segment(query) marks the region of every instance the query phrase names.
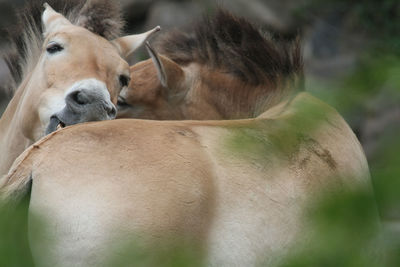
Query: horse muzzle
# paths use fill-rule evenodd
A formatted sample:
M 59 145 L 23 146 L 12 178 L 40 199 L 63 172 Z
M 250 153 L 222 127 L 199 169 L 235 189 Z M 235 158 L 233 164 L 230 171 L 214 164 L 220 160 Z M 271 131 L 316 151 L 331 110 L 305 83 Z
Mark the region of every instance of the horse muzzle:
M 71 88 L 65 97 L 65 107 L 60 111 L 52 115 L 46 131 L 46 135 L 60 128 L 63 128 L 67 126 L 85 122 L 94 121 L 110 120 L 116 118 L 116 108 L 110 99 L 110 96 L 104 84 L 96 80 L 92 79 L 86 81 L 86 83 L 81 82 Z M 98 86 L 99 82 L 101 86 Z

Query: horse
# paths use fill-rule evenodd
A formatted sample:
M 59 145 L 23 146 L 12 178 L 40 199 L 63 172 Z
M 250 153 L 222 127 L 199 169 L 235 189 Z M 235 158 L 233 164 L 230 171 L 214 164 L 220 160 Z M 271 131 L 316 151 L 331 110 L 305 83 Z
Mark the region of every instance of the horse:
M 12 99 L 0 120 L 0 150 L 2 154 L 0 161 L 0 175 L 5 174 L 17 156 L 26 148 L 45 135 L 55 130 L 58 126 L 62 127 L 82 122 L 114 119 L 116 115 L 116 102 L 121 89 L 129 84 L 130 74 L 129 65 L 124 59 L 145 41 L 157 28 L 145 33 L 116 38 L 122 26 L 121 20 L 117 5 L 106 1 L 55 1 L 61 10 L 65 10 L 70 19 L 55 11 L 48 4 L 44 4 L 45 9 L 42 14 L 43 34 L 40 29 L 40 21 L 36 18 L 40 11 L 40 1 L 32 1 L 28 9 L 21 13 L 21 25 L 22 33 L 14 29 L 15 53 L 10 55 L 7 59 L 18 86 Z
M 117 118 L 134 118 L 164 120 L 181 120 L 185 119 L 204 120 L 239 119 L 255 117 L 303 87 L 302 61 L 300 51 L 299 38 L 294 41 L 276 40 L 266 42 L 272 36 L 263 36 L 245 20 L 234 21 L 231 17 L 219 15 L 214 25 L 205 19 L 204 25 L 199 24 L 192 29 L 184 31 L 174 30 L 157 39 L 154 50 L 147 41 L 146 48 L 151 58 L 131 66 L 131 79 L 129 85 L 121 91 L 117 105 Z M 220 25 L 233 25 L 229 30 Z M 292 72 L 297 74 L 287 79 Z M 235 29 L 241 29 L 237 34 Z M 246 38 L 250 40 L 242 41 Z M 290 51 L 291 55 L 286 55 Z
M 131 89 L 137 98 L 148 89 L 150 93 L 140 107 L 131 102 L 131 114 L 153 118 L 186 118 L 192 116 L 207 116 L 210 120 L 164 120 L 122 119 L 80 124 L 60 129 L 48 135 L 24 151 L 16 160 L 8 173 L 1 181 L 0 190 L 2 199 L 9 204 L 17 203 L 22 198 L 30 194 L 29 212 L 47 219 L 45 240 L 52 240 L 51 249 L 44 252 L 41 241 L 31 237 L 31 248 L 36 259 L 46 259 L 46 266 L 99 266 L 108 261 L 108 257 L 123 254 L 118 248 L 120 244 L 134 240 L 135 247 L 169 246 L 177 242 L 197 252 L 207 266 L 254 266 L 263 263 L 270 264 L 309 238 L 308 223 L 303 216 L 310 204 L 323 195 L 336 190 L 370 189 L 368 164 L 360 144 L 351 129 L 335 109 L 302 90 L 302 66 L 298 45 L 281 43 L 263 35 L 247 21 L 220 10 L 214 18 L 201 21 L 193 32 L 167 34 L 164 48 L 170 58 L 153 53 L 154 58 L 133 67 Z M 173 103 L 183 103 L 181 108 L 165 113 Z M 35 225 L 31 221 L 31 235 L 35 234 Z M 170 72 L 168 64 L 181 71 Z M 146 82 L 142 91 L 137 91 L 142 81 Z

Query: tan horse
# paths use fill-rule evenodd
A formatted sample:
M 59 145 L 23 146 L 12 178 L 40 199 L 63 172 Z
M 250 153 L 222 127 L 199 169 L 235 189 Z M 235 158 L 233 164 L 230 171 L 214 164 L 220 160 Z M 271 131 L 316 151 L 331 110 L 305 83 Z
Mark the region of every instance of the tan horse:
M 298 42 L 286 42 L 274 40 L 262 36 L 244 20 L 239 21 L 246 26 L 236 23 L 235 19 L 219 15 L 220 21 L 213 25 L 201 23 L 192 30 L 194 34 L 176 31 L 166 33 L 156 44 L 155 50 L 147 42 L 146 47 L 152 59 L 137 63 L 131 67 L 131 81 L 128 87 L 122 90 L 119 98 L 117 118 L 135 118 L 165 120 L 173 120 L 192 119 L 196 120 L 237 119 L 256 117 L 292 94 L 302 89 L 303 85 L 301 52 Z M 239 44 L 235 43 L 230 37 L 234 35 L 236 30 L 252 40 L 246 40 Z M 217 34 L 226 32 L 229 24 L 234 25 L 225 39 Z
M 309 203 L 333 189 L 346 190 L 369 187 L 369 173 L 364 154 L 356 137 L 344 120 L 333 108 L 304 92 L 294 93 L 301 70 L 297 47 L 289 50 L 260 35 L 247 22 L 222 12 L 218 14 L 216 20 L 202 23 L 206 33 L 219 39 L 190 37 L 196 39 L 185 43 L 200 43 L 189 53 L 189 49 L 176 51 L 182 55 L 203 51 L 216 63 L 216 52 L 221 57 L 242 51 L 241 58 L 236 59 L 246 65 L 214 64 L 215 70 L 209 71 L 201 61 L 187 64 L 203 70 L 185 78 L 190 81 L 189 92 L 200 98 L 214 92 L 219 99 L 207 98 L 209 107 L 200 111 L 212 116 L 242 116 L 259 115 L 253 119 L 201 121 L 178 121 L 118 120 L 81 124 L 56 131 L 30 147 L 17 159 L 0 187 L 3 199 L 7 201 L 19 200 L 31 190 L 30 212 L 41 215 L 48 219 L 46 240 L 52 240 L 51 249 L 43 251 L 39 240 L 31 238 L 31 246 L 36 260 L 45 258 L 47 266 L 100 266 L 111 256 L 121 255 L 117 245 L 134 239 L 136 246 L 169 245 L 179 241 L 189 247 L 193 245 L 209 266 L 253 266 L 263 262 L 271 263 L 279 256 L 308 239 L 307 222 L 302 219 Z M 275 59 L 269 62 L 258 61 L 248 53 L 247 49 L 264 49 L 264 58 Z M 157 86 L 157 69 L 149 62 L 141 65 L 152 71 L 146 77 Z M 213 104 L 219 101 L 232 104 L 229 109 L 215 112 L 223 107 Z M 165 110 L 162 103 L 155 103 L 153 107 Z M 161 83 L 171 84 L 173 75 Z M 209 47 L 209 40 L 218 42 L 213 47 Z M 174 35 L 174 39 L 178 44 L 183 40 Z M 232 85 L 235 95 L 227 89 Z M 248 45 L 247 40 L 259 41 Z M 163 90 L 177 87 L 163 86 Z M 258 114 L 262 106 L 267 110 Z M 240 98 L 244 105 L 237 105 Z M 164 103 L 170 103 L 164 95 Z M 248 91 L 239 93 L 240 88 Z M 227 115 L 236 108 L 237 112 Z
M 115 104 L 121 89 L 126 86 L 129 81 L 129 67 L 124 58 L 141 45 L 153 31 L 143 34 L 123 37 L 110 41 L 78 25 L 74 25 L 62 15 L 54 11 L 49 5 L 45 5 L 46 9 L 43 13 L 42 20 L 44 31 L 42 40 L 42 33 L 37 31 L 34 24 L 25 25 L 25 49 L 31 53 L 24 59 L 25 69 L 22 81 L 9 104 L 0 121 L 0 174 L 5 174 L 17 156 L 27 147 L 48 133 L 54 131 L 58 125 L 64 126 L 89 121 L 107 120 L 115 118 L 116 112 Z M 90 20 L 80 14 L 74 19 L 84 25 Z M 35 43 L 38 47 L 37 53 L 31 52 L 35 50 Z M 91 6 L 83 6 L 87 9 L 95 8 Z M 104 19 L 105 23 L 112 23 Z M 100 1 L 96 2 L 101 5 Z

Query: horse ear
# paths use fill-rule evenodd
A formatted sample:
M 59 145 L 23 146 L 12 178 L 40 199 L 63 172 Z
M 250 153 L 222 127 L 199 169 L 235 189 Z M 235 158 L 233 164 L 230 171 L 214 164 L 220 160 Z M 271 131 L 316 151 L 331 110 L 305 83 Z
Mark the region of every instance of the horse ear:
M 116 46 L 119 50 L 122 57 L 127 57 L 138 48 L 154 33 L 160 31 L 160 26 L 158 26 L 153 29 L 142 34 L 130 35 L 118 38 L 112 41 Z
M 44 34 L 46 35 L 49 33 L 54 31 L 59 28 L 59 27 L 68 25 L 72 25 L 69 20 L 59 13 L 55 11 L 54 10 L 49 4 L 45 3 L 44 6 L 45 10 L 42 14 L 42 21 L 44 28 Z
M 183 81 L 185 74 L 182 68 L 176 63 L 170 59 L 155 52 L 153 48 L 150 46 L 149 42 L 146 42 L 145 45 L 148 52 L 156 68 L 158 77 L 160 81 L 162 86 L 170 90 L 177 90 L 181 81 Z

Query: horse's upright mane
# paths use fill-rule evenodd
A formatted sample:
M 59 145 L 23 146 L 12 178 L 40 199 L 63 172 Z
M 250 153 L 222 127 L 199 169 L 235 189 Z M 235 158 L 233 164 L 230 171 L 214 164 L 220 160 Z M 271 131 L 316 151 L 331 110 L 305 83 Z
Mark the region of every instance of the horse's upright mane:
M 247 84 L 258 85 L 267 82 L 276 84 L 279 79 L 296 75 L 302 75 L 303 67 L 302 58 L 299 43 L 298 41 L 277 40 L 266 34 L 261 33 L 257 28 L 245 19 L 237 17 L 224 10 L 219 9 L 213 18 L 206 17 L 202 20 L 194 25 L 193 29 L 186 31 L 181 31 L 175 30 L 166 34 L 160 38 L 156 44 L 158 51 L 164 54 L 180 64 L 187 64 L 194 62 L 207 65 L 212 68 L 217 68 L 235 75 Z
M 44 9 L 43 5 L 46 1 L 54 10 L 63 14 L 74 24 L 84 27 L 95 33 L 108 39 L 112 39 L 120 35 L 123 25 L 122 15 L 117 1 L 99 0 L 29 0 L 22 9 L 17 12 L 17 22 L 15 26 L 8 30 L 10 45 L 10 50 L 4 57 L 12 76 L 12 84 L 8 86 L 11 92 L 15 90 L 26 74 L 30 72 L 34 67 L 40 55 L 43 42 L 41 19 L 41 15 Z

